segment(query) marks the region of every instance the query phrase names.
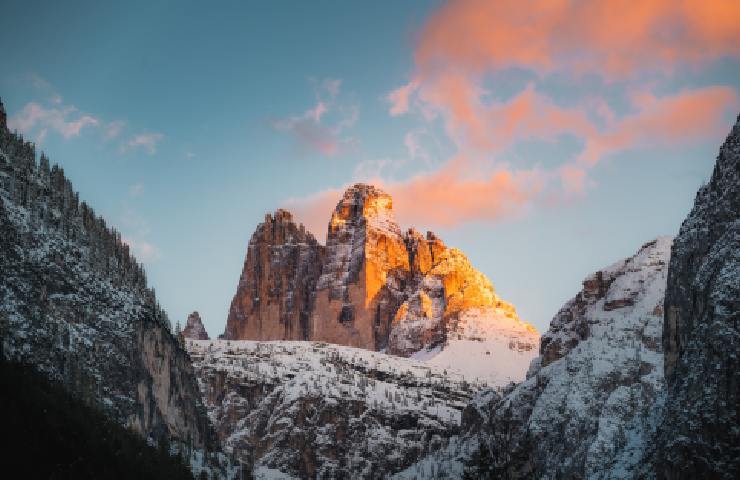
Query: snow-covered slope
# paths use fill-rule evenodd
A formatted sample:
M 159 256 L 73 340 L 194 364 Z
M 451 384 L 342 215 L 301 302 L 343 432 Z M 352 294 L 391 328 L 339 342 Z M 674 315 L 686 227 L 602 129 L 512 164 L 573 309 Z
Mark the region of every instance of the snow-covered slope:
M 663 388 L 662 309 L 671 239 L 663 236 L 642 246 L 635 255 L 585 278 L 583 290 L 563 307 L 553 319 L 550 330 L 543 336 L 540 356 L 533 361 L 526 380 L 510 389 L 500 398 L 495 395 L 480 398 L 466 410 L 471 431 L 402 474 L 402 478 L 415 478 L 419 471 L 433 471 L 441 477 L 458 478 L 466 465 L 473 475 L 491 474 L 495 478 L 631 478 L 644 460 L 646 445 L 657 420 L 656 402 L 660 402 Z
M 411 357 L 439 367 L 461 371 L 468 377 L 477 378 L 492 385 L 503 386 L 511 382 L 518 382 L 525 378 L 530 361 L 537 355 L 539 344 L 538 334 L 530 325 L 522 322 L 505 309 L 488 307 L 467 309 L 463 312 L 451 331 L 447 335 L 445 344 L 415 352 Z
M 459 431 L 462 411 L 474 394 L 487 386 L 457 372 L 418 361 L 350 347 L 314 342 L 188 341 L 187 346 L 193 360 L 209 415 L 226 450 L 257 471 L 277 470 L 300 478 L 378 478 L 408 466 L 422 455 L 443 445 L 449 436 Z

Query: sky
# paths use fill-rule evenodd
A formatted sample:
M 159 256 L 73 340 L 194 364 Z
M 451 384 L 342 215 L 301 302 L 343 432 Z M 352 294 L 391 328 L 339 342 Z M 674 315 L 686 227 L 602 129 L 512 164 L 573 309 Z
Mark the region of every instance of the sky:
M 600 0 L 468 1 L 164 2 L 50 2 L 7 0 L 0 16 L 0 94 L 12 126 L 64 168 L 80 196 L 120 232 L 146 267 L 149 280 L 173 323 L 198 310 L 211 337 L 222 333 L 251 234 L 267 212 L 286 207 L 323 242 L 331 211 L 346 187 L 360 181 L 374 183 L 391 193 L 400 227 L 435 231 L 447 244 L 461 249 L 492 281 L 499 295 L 516 306 L 520 316 L 544 333 L 557 310 L 580 290 L 583 277 L 630 254 L 657 235 L 674 235 L 690 209 L 697 189 L 710 177 L 717 151 L 740 110 L 740 5 L 734 1 Z

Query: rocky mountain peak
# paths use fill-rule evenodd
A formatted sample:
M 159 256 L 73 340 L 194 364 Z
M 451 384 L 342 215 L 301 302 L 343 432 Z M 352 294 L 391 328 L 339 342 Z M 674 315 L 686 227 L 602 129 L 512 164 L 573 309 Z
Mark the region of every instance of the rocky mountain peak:
M 210 339 L 200 317 L 199 312 L 195 311 L 188 316 L 186 326 L 182 332 L 182 337 L 195 340 L 208 340 Z
M 471 362 L 479 366 L 481 376 L 503 382 L 523 377 L 530 359 L 538 352 L 539 338 L 535 329 L 520 321 L 513 306 L 501 300 L 487 277 L 474 268 L 461 250 L 447 247 L 433 232 L 422 233 L 412 228 L 402 232 L 393 215 L 391 196 L 378 187 L 356 183 L 347 189 L 330 215 L 326 247 L 318 245 L 311 234 L 296 226 L 289 212 L 282 210 L 266 216 L 251 239 L 241 280 L 230 311 L 225 337 L 231 339 L 258 340 L 313 340 L 388 352 L 403 356 L 419 354 L 431 358 L 450 346 L 454 341 L 471 342 L 482 357 Z M 502 375 L 490 363 L 507 362 L 521 366 Z M 437 358 L 440 365 L 452 368 L 461 357 L 457 354 Z
M 279 208 L 274 214 L 266 214 L 264 222 L 258 225 L 250 241 L 238 287 L 231 305 L 224 336 L 231 339 L 246 338 L 265 340 L 307 340 L 309 314 L 313 307 L 315 285 L 320 274 L 324 255 L 324 248 L 302 224 L 296 224 L 291 213 Z
M 327 244 L 334 237 L 341 235 L 359 228 L 379 229 L 400 235 L 400 230 L 393 216 L 391 196 L 379 188 L 368 184 L 358 183 L 348 188 L 332 213 L 327 236 Z

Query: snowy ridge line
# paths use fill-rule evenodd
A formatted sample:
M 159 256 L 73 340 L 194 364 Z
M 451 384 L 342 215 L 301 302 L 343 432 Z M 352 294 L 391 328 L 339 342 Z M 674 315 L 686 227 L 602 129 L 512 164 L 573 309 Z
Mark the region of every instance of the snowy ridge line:
M 186 345 L 192 358 L 209 416 L 227 453 L 246 465 L 251 465 L 255 474 L 276 471 L 299 478 L 379 478 L 404 469 L 425 454 L 446 444 L 448 437 L 460 431 L 463 413 L 476 393 L 492 388 L 489 384 L 472 379 L 461 372 L 420 361 L 357 348 L 319 342 L 297 341 L 269 341 L 187 340 Z

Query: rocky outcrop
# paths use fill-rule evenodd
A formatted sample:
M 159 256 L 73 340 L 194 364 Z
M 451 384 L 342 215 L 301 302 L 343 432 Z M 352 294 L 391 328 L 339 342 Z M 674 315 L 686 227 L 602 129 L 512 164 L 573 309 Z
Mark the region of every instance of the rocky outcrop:
M 450 436 L 460 432 L 461 412 L 474 394 L 484 386 L 456 372 L 417 361 L 349 347 L 313 342 L 220 341 L 187 341 L 210 417 L 227 452 L 252 469 L 259 479 L 259 472 L 268 469 L 281 472 L 282 477 L 330 479 L 341 478 L 381 479 L 412 464 L 417 458 L 444 445 Z
M 250 243 L 241 280 L 232 305 L 225 334 L 225 339 L 276 340 L 282 339 L 322 341 L 408 356 L 415 355 L 451 368 L 476 367 L 481 373 L 502 383 L 523 378 L 530 359 L 536 355 L 539 343 L 538 332 L 518 319 L 515 309 L 497 296 L 490 281 L 473 267 L 461 251 L 447 246 L 431 232 L 424 235 L 412 229 L 403 232 L 394 219 L 391 196 L 371 185 L 356 184 L 346 191 L 334 210 L 328 228 L 326 248 L 318 245 L 312 236 L 293 223 L 289 213 L 281 211 L 259 226 Z M 458 351 L 464 348 L 467 354 L 461 357 Z
M 186 325 L 181 333 L 184 338 L 196 340 L 208 340 L 210 339 L 198 312 L 196 310 L 188 316 Z
M 304 227 L 295 223 L 290 213 L 284 210 L 277 210 L 274 215 L 266 214 L 264 223 L 260 224 L 251 238 L 237 290 L 231 304 L 224 337 L 230 339 L 283 340 L 300 340 L 309 338 L 309 319 L 314 305 L 316 284 L 320 274 L 325 250 Z
M 540 356 L 532 362 L 525 381 L 509 387 L 500 395 L 487 393 L 476 400 L 466 410 L 468 432 L 451 443 L 452 447 L 442 449 L 402 474 L 399 478 L 414 478 L 418 471 L 434 471 L 439 478 L 460 478 L 465 470 L 473 478 L 635 478 L 639 469 L 649 460 L 648 449 L 649 439 L 659 418 L 659 410 L 653 407 L 662 401 L 663 382 L 662 329 L 662 309 L 671 244 L 671 238 L 661 237 L 642 246 L 635 255 L 588 276 L 583 283 L 583 290 L 561 308 L 542 339 Z
M 347 190 L 332 214 L 327 233 L 326 257 L 316 289 L 316 304 L 311 316 L 310 339 L 376 350 L 385 348 L 391 324 L 397 309 L 403 300 L 404 281 L 409 271 L 409 257 L 400 229 L 393 218 L 391 197 L 381 190 L 369 185 L 357 184 Z
M 79 197 L 59 166 L 50 167 L 48 158 L 43 153 L 37 166 L 34 146 L 6 129 L 4 109 L 0 106 L 0 261 L 0 333 L 3 355 L 7 358 L 31 364 L 54 381 L 62 383 L 73 393 L 118 421 L 155 440 L 165 437 L 205 448 L 211 444 L 208 424 L 188 355 L 171 332 L 168 319 L 155 300 L 154 291 L 147 288 L 144 270 L 133 257 L 117 232 L 109 228 Z
M 657 448 L 656 472 L 658 477 L 672 479 L 707 478 L 738 478 L 740 474 L 740 429 L 738 422 L 740 402 L 740 272 L 740 116 L 721 149 L 710 181 L 698 191 L 692 211 L 684 221 L 674 243 L 670 264 L 665 301 L 665 321 L 663 335 L 667 388 L 666 409 L 656 442 Z

